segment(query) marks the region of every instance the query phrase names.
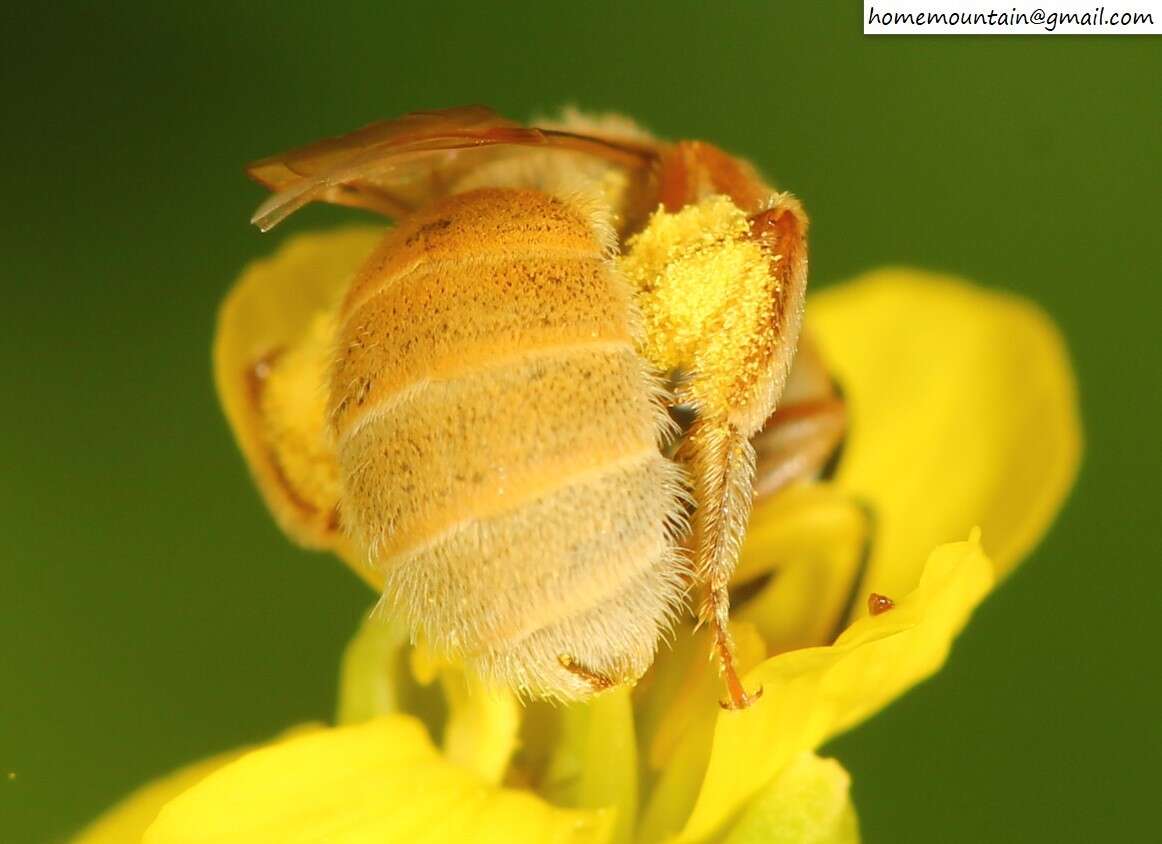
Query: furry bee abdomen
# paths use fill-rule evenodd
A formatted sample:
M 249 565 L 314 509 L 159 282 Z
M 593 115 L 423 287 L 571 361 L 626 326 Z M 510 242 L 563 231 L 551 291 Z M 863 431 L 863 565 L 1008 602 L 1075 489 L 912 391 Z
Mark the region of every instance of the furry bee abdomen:
M 342 520 L 386 576 L 385 602 L 441 653 L 457 656 L 493 678 L 531 694 L 572 698 L 641 676 L 652 660 L 659 636 L 680 601 L 684 575 L 675 545 L 683 510 L 680 470 L 658 450 L 667 423 L 652 376 L 635 348 L 631 292 L 608 258 L 606 228 L 581 204 L 532 190 L 484 189 L 449 197 L 409 217 L 385 239 L 354 280 L 340 314 L 330 392 L 330 412 L 343 483 Z

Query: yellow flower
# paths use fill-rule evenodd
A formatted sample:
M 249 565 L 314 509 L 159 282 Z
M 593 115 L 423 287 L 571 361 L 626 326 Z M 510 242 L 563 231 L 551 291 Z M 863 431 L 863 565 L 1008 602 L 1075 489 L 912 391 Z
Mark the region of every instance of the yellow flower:
M 264 746 L 201 762 L 139 790 L 79 835 L 80 842 L 473 842 L 856 842 L 859 833 L 844 769 L 813 754 L 822 743 L 857 724 L 939 668 L 974 607 L 1043 535 L 1072 483 L 1082 449 L 1073 376 L 1061 338 L 1042 312 L 1022 299 L 912 270 L 889 268 L 813 296 L 807 324 L 844 390 L 851 413 L 851 433 L 833 480 L 794 487 L 755 509 L 736 576 L 735 634 L 748 688 L 763 686 L 764 696 L 747 711 L 724 711 L 706 634 L 683 624 L 642 682 L 569 707 L 520 703 L 508 692 L 483 689 L 455 666 L 438 662 L 389 622 L 367 620 L 344 657 L 337 727 L 303 727 Z M 318 315 L 378 235 L 361 229 L 295 238 L 274 258 L 249 269 L 225 306 L 215 353 L 219 389 L 239 442 L 276 517 L 299 542 L 336 551 L 373 584 L 377 579 L 343 543 L 324 508 L 285 499 L 250 411 L 243 373 L 259 351 L 290 347 L 317 327 Z M 864 602 L 872 592 L 892 597 L 895 608 L 872 615 Z M 313 471 L 309 453 L 296 471 Z

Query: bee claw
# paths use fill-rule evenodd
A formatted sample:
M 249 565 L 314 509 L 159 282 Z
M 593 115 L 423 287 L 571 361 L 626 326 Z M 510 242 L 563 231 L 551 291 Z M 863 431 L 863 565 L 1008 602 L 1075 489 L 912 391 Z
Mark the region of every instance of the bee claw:
M 764 689 L 760 685 L 752 695 L 742 691 L 740 698 L 736 699 L 729 696 L 720 700 L 719 704 L 722 709 L 729 711 L 736 711 L 745 710 L 758 701 L 763 695 Z

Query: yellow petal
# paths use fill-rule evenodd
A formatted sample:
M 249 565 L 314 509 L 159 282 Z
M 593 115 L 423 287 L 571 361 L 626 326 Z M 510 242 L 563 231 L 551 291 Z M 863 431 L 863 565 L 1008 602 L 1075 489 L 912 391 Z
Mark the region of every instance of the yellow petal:
M 868 717 L 906 689 L 935 672 L 943 663 L 953 639 L 994 582 L 993 568 L 975 535 L 968 541 L 941 546 L 930 555 L 917 588 L 907 596 L 895 595 L 896 607 L 877 616 L 865 616 L 850 626 L 831 646 L 792 651 L 770 658 L 745 676 L 747 687 L 763 686 L 764 696 L 748 710 L 718 714 L 709 764 L 698 800 L 679 840 L 693 842 L 706 840 L 796 757 Z
M 363 227 L 297 236 L 285 242 L 273 257 L 253 263 L 244 272 L 221 306 L 213 349 L 215 381 L 223 409 L 264 500 L 279 525 L 295 541 L 309 548 L 337 551 L 363 577 L 375 586 L 383 581 L 348 544 L 335 519 L 337 492 L 324 423 L 325 377 L 330 339 L 326 320 L 343 293 L 351 276 L 382 236 L 382 229 Z M 259 385 L 276 383 L 262 377 L 274 370 L 277 374 L 277 389 L 270 394 L 278 413 L 264 412 Z M 289 448 L 273 440 L 290 439 Z
M 441 671 L 441 681 L 448 707 L 448 716 L 444 731 L 442 745 L 445 757 L 451 762 L 473 771 L 487 783 L 501 782 L 516 747 L 522 714 L 521 705 L 509 689 L 487 687 L 477 678 L 468 676 L 461 669 L 447 668 Z
M 644 810 L 637 838 L 641 843 L 668 840 L 680 829 L 697 799 L 710 756 L 712 740 L 723 691 L 722 681 L 713 667 L 713 640 L 709 629 L 703 628 L 695 635 L 682 636 L 671 652 L 662 654 L 655 668 L 648 703 L 643 714 L 642 742 L 647 749 L 646 781 L 649 786 L 649 800 Z M 738 665 L 744 671 L 760 663 L 766 657 L 766 646 L 756 628 L 744 622 L 734 622 L 732 626 Z M 660 706 L 662 710 L 660 718 L 653 710 Z
M 771 654 L 832 642 L 841 627 L 866 559 L 871 527 L 867 511 L 846 491 L 829 484 L 804 484 L 789 488 L 757 506 L 751 516 L 734 581 L 743 584 L 773 574 L 757 594 L 740 603 L 734 617 L 753 624 L 761 634 Z
M 390 844 L 457 841 L 490 842 L 607 842 L 612 818 L 604 812 L 557 809 L 528 793 L 498 788 L 441 758 L 420 722 L 404 716 L 388 716 L 357 725 L 323 730 L 276 743 L 250 753 L 215 772 L 165 806 L 144 837 L 145 844 L 301 842 Z
M 231 750 L 191 764 L 168 774 L 141 787 L 105 812 L 72 840 L 73 844 L 140 844 L 143 835 L 165 804 L 202 780 L 211 773 L 240 757 L 251 748 Z M 300 725 L 284 732 L 283 738 L 303 734 L 318 728 L 313 725 Z
M 633 710 L 629 688 L 621 687 L 605 693 L 585 703 L 572 704 L 560 710 L 557 736 L 540 791 L 555 804 L 592 809 L 609 808 L 616 814 L 611 840 L 620 843 L 630 841 L 636 821 L 638 797 L 638 772 Z
M 408 632 L 404 625 L 373 612 L 367 616 L 345 650 L 341 662 L 337 719 L 339 724 L 359 723 L 381 715 L 405 711 L 409 702 L 404 680 L 407 669 Z
M 189 765 L 154 781 L 140 788 L 108 810 L 71 840 L 73 844 L 139 844 L 145 831 L 155 819 L 163 806 L 219 768 L 239 757 L 243 751 L 231 751 Z
M 894 594 L 912 589 L 926 551 L 980 526 L 988 552 L 1003 573 L 1029 552 L 1048 527 L 1073 483 L 1080 457 L 1081 437 L 1074 377 L 1064 342 L 1050 319 L 1036 305 L 1010 294 L 991 291 L 955 279 L 902 269 L 884 269 L 819 294 L 807 305 L 808 324 L 845 392 L 853 421 L 836 482 L 870 504 L 877 520 L 876 538 L 863 590 Z
M 849 794 L 850 777 L 835 760 L 821 759 L 810 753 L 806 753 L 791 762 L 777 778 L 749 803 L 739 821 L 734 823 L 723 844 L 859 844 L 858 822 Z
M 432 735 L 440 735 L 445 758 L 473 772 L 486 782 L 497 783 L 503 778 L 518 741 L 522 710 L 514 695 L 507 689 L 489 688 L 454 665 L 432 660 L 427 649 L 411 647 L 405 626 L 374 611 L 365 620 L 343 654 L 337 721 L 341 724 L 360 723 L 385 714 L 400 713 L 413 714 L 425 724 Z M 423 676 L 418 676 L 413 667 L 418 661 L 423 663 Z

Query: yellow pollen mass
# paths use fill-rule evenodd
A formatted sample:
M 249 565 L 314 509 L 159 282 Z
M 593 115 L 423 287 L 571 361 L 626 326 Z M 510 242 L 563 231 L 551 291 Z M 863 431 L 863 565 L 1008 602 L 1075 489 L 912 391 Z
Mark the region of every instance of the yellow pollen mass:
M 678 397 L 707 415 L 726 414 L 745 399 L 763 374 L 776 338 L 774 325 L 779 283 L 771 269 L 772 258 L 752 235 L 747 215 L 725 196 L 712 196 L 673 214 L 660 209 L 654 213 L 645 229 L 628 241 L 626 253 L 619 259 L 619 268 L 632 284 L 645 329 L 640 352 L 661 372 L 681 372 L 688 376 Z

